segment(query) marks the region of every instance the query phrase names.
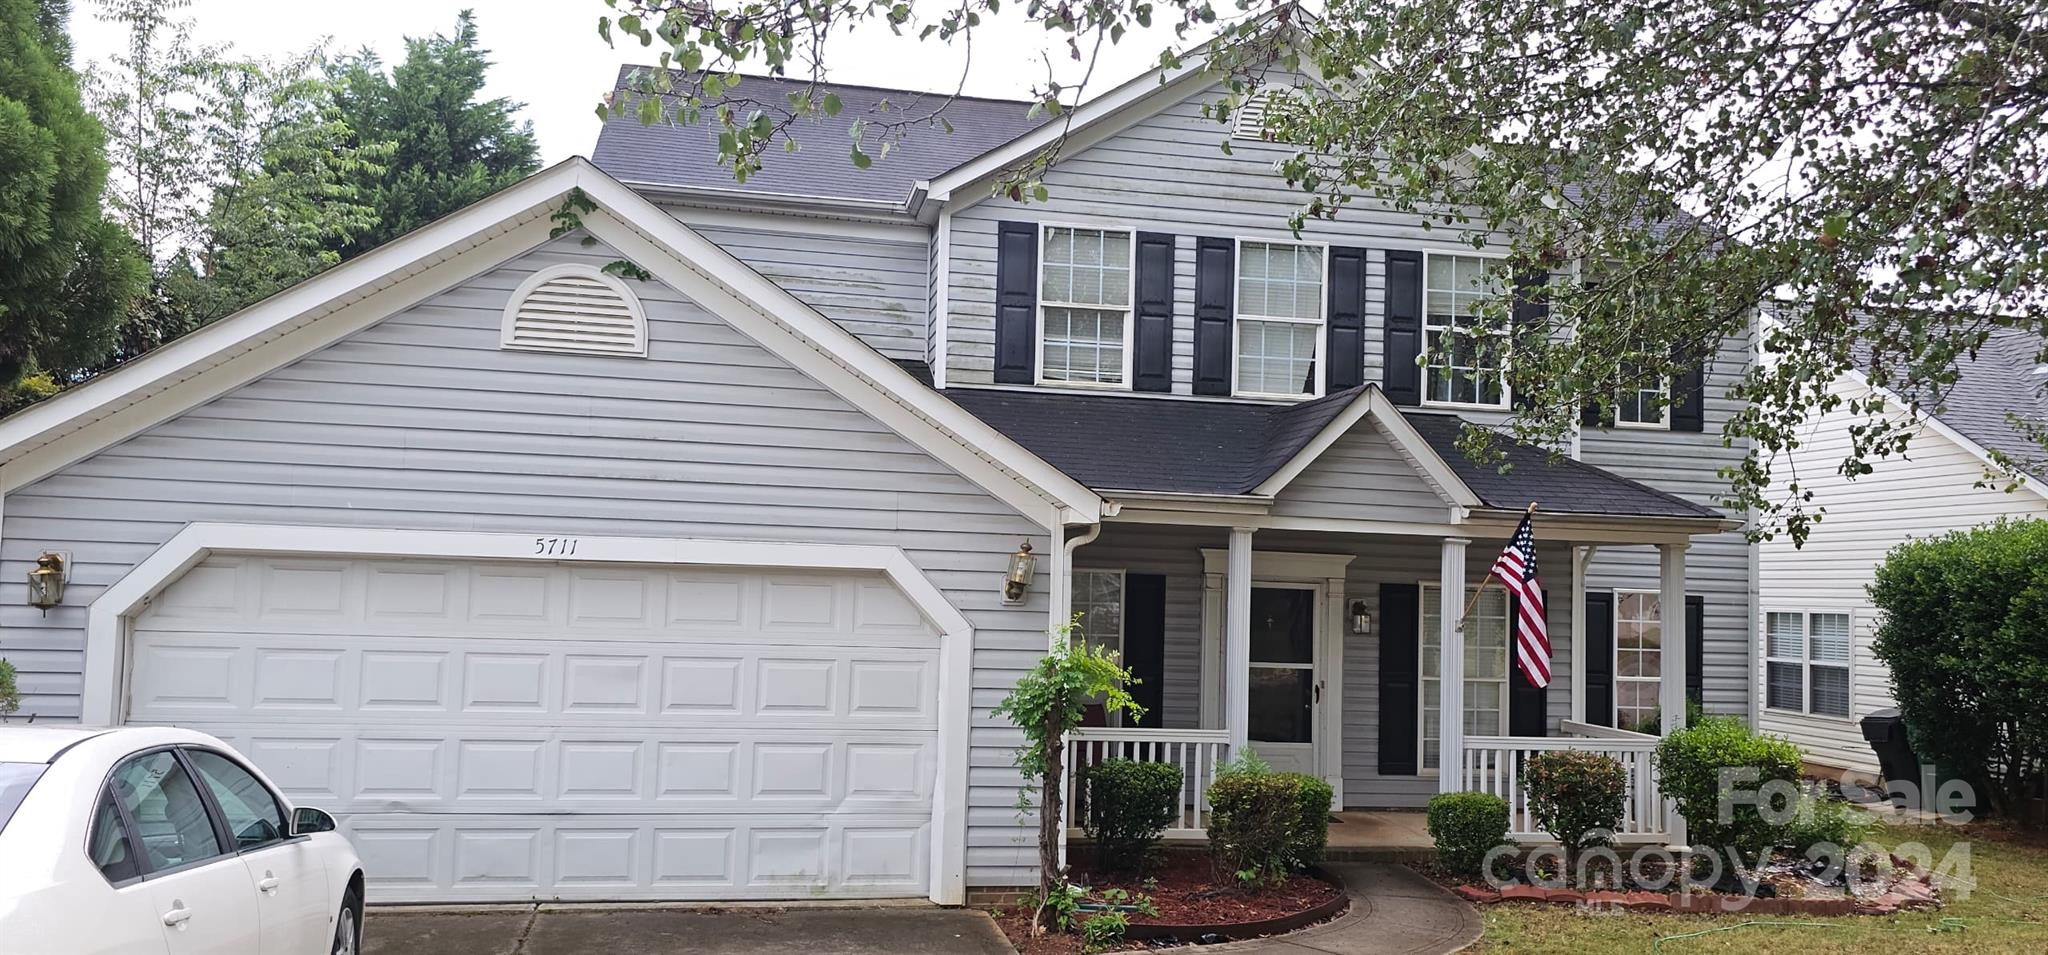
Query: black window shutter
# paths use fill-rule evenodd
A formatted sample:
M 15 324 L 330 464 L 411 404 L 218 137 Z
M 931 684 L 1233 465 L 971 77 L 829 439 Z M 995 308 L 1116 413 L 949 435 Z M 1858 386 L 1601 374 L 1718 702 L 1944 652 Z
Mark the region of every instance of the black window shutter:
M 1132 369 L 1134 390 L 1150 392 L 1171 391 L 1171 366 L 1175 237 L 1169 234 L 1138 233 L 1136 237 L 1136 263 Z
M 997 279 L 994 352 L 994 381 L 1005 384 L 1033 384 L 1035 377 L 1035 354 L 1037 334 L 1037 273 L 1038 225 L 1028 222 L 1002 222 L 998 225 L 997 248 Z
M 1390 250 L 1386 253 L 1387 285 L 1385 301 L 1384 352 L 1385 358 L 1384 391 L 1393 404 L 1409 406 L 1420 405 L 1422 395 L 1422 372 L 1417 363 L 1422 348 L 1423 252 L 1411 250 Z
M 1163 725 L 1163 694 L 1166 595 L 1164 575 L 1127 573 L 1125 577 L 1123 655 L 1124 663 L 1137 681 L 1130 689 L 1132 696 L 1145 712 L 1138 725 L 1157 728 Z
M 1330 253 L 1330 289 L 1326 329 L 1327 393 L 1354 387 L 1363 383 L 1364 341 L 1366 297 L 1366 250 L 1357 248 L 1331 248 Z
M 1419 585 L 1383 583 L 1380 594 L 1378 771 L 1381 776 L 1409 776 L 1418 775 L 1419 637 Z
M 1704 430 L 1704 415 L 1703 398 L 1705 365 L 1702 361 L 1697 363 L 1685 362 L 1679 366 L 1686 369 L 1674 377 L 1671 405 L 1669 409 L 1672 431 L 1700 432 Z
M 1232 239 L 1203 237 L 1196 240 L 1195 343 L 1193 392 L 1200 395 L 1230 395 L 1232 383 L 1232 321 L 1234 309 L 1234 269 L 1235 245 Z
M 1612 593 L 1594 593 L 1588 592 L 1585 605 L 1586 660 L 1576 662 L 1584 670 L 1586 691 L 1585 722 L 1596 725 L 1612 726 L 1614 721 L 1614 644 L 1614 598 Z
M 1704 643 L 1702 636 L 1704 625 L 1704 607 L 1703 596 L 1689 595 L 1685 597 L 1686 653 L 1686 698 L 1693 703 L 1704 706 L 1703 691 Z
M 1539 737 L 1547 735 L 1547 688 L 1536 686 L 1528 680 L 1516 658 L 1516 652 L 1519 615 L 1519 597 L 1509 594 L 1509 627 L 1508 664 L 1510 672 L 1509 735 Z M 1547 610 L 1549 594 L 1545 591 L 1545 605 Z
M 1549 312 L 1548 296 L 1542 292 L 1548 284 L 1548 272 L 1534 271 L 1516 276 L 1515 291 L 1510 316 L 1510 343 L 1508 359 L 1515 357 L 1515 346 L 1520 343 L 1525 335 L 1541 334 Z M 1528 408 L 1530 402 L 1520 393 L 1513 396 L 1515 408 Z

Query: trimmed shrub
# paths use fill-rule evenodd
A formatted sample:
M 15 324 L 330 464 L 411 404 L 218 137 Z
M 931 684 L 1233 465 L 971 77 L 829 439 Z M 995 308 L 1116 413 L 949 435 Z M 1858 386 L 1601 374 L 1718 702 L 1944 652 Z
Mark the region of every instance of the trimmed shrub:
M 1521 786 L 1537 824 L 1561 842 L 1568 860 L 1577 860 L 1584 849 L 1610 843 L 1612 833 L 1620 827 L 1629 790 L 1626 767 L 1610 756 L 1590 751 L 1566 750 L 1535 753 L 1525 760 L 1521 773 Z
M 1833 846 L 1845 852 L 1872 838 L 1882 826 L 1875 816 L 1861 808 L 1830 796 L 1824 787 L 1817 784 L 1807 784 L 1802 787 L 1793 819 L 1782 827 L 1777 843 L 1803 855 L 1817 846 Z
M 1427 811 L 1427 828 L 1436 845 L 1441 863 L 1452 873 L 1469 878 L 1481 877 L 1486 854 L 1496 847 L 1506 843 L 1509 829 L 1509 807 L 1505 800 L 1491 794 L 1475 792 L 1442 793 L 1431 799 Z
M 1755 733 L 1735 717 L 1711 716 L 1667 736 L 1657 745 L 1656 756 L 1661 794 L 1673 800 L 1687 822 L 1691 841 L 1722 859 L 1726 871 L 1730 851 L 1746 866 L 1754 866 L 1760 853 L 1777 843 L 1782 828 L 1765 818 L 1759 807 L 1759 790 L 1773 781 L 1796 784 L 1802 764 L 1800 750 L 1786 739 Z M 1723 789 L 1724 775 L 1731 777 L 1727 793 Z
M 1320 779 L 1295 773 L 1274 773 L 1252 756 L 1226 764 L 1209 788 L 1210 811 L 1207 829 L 1212 853 L 1221 866 L 1247 884 L 1268 885 L 1282 881 L 1292 872 L 1321 860 L 1327 842 L 1331 787 Z
M 1143 869 L 1163 832 L 1179 815 L 1184 776 L 1180 767 L 1169 764 L 1108 758 L 1085 771 L 1089 793 L 1083 825 L 1088 836 L 1094 841 L 1099 871 L 1123 871 Z
M 1980 802 L 1974 809 L 2013 813 L 2025 806 L 2048 766 L 2048 687 L 2048 569 L 2048 522 L 2029 520 L 1993 524 L 1897 545 L 1879 566 L 1868 591 L 1882 613 L 1874 635 L 1873 652 L 1887 666 L 1915 755 L 1937 766 L 1942 778 L 1962 778 L 1975 788 Z

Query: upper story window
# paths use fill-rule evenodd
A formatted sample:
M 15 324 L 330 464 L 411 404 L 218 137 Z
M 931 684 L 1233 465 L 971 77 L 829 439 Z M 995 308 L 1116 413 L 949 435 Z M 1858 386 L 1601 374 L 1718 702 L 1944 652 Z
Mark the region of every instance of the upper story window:
M 1240 395 L 1288 398 L 1319 395 L 1322 388 L 1319 357 L 1322 346 L 1325 302 L 1325 249 L 1319 245 L 1241 241 L 1237 253 L 1235 337 L 1235 392 Z
M 1633 382 L 1622 393 L 1615 409 L 1615 426 L 1663 430 L 1670 428 L 1667 414 L 1669 395 L 1669 380 L 1661 379 L 1651 382 L 1643 382 L 1633 369 L 1628 369 L 1628 378 Z
M 1043 229 L 1040 262 L 1040 333 L 1039 378 L 1042 382 L 1129 387 L 1133 258 L 1133 236 L 1127 231 L 1048 226 Z
M 558 265 L 539 270 L 522 283 L 510 297 L 502 319 L 501 346 L 510 349 L 644 357 L 647 351 L 647 324 L 640 301 L 617 277 L 585 265 Z
M 1424 347 L 1426 353 L 1423 400 L 1429 404 L 1505 409 L 1508 405 L 1504 363 L 1497 347 L 1476 337 L 1479 323 L 1477 309 L 1488 300 L 1506 293 L 1508 282 L 1500 259 L 1473 255 L 1428 253 L 1425 270 Z

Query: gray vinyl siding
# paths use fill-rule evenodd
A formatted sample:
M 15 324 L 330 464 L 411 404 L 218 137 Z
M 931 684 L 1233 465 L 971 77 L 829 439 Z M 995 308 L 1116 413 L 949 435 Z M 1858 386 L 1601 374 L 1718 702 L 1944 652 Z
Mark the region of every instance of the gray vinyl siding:
M 1146 722 L 1168 728 L 1199 728 L 1202 687 L 1201 633 L 1204 592 L 1203 548 L 1227 547 L 1227 533 L 1219 529 L 1166 526 L 1106 524 L 1099 539 L 1076 551 L 1075 569 L 1122 570 L 1126 572 L 1159 574 L 1165 577 L 1166 600 L 1162 706 L 1159 723 Z
M 601 265 L 617 255 L 566 236 L 7 496 L 0 539 L 0 650 L 22 670 L 23 710 L 54 721 L 78 717 L 86 609 L 97 595 L 190 522 L 210 521 L 505 532 L 879 544 L 901 547 L 974 626 L 967 878 L 969 885 L 1022 884 L 1035 877 L 1033 822 L 1015 811 L 1019 777 L 1010 760 L 1021 736 L 988 712 L 1045 651 L 1046 587 L 1042 579 L 1023 607 L 1004 607 L 996 586 L 1020 540 L 1050 547 L 1042 529 L 721 321 L 657 282 L 632 282 L 649 315 L 650 349 L 645 360 L 500 350 L 500 313 L 512 289 L 535 269 L 567 261 Z M 74 554 L 71 593 L 46 618 L 26 605 L 23 581 L 34 555 L 47 548 Z
M 1741 406 L 1727 394 L 1746 371 L 1752 346 L 1747 337 L 1725 339 L 1703 379 L 1704 425 L 1703 432 L 1585 427 L 1580 438 L 1580 460 L 1728 513 L 1721 499 L 1729 487 L 1717 470 L 1741 463 L 1744 446 L 1723 444 L 1722 428 Z M 1752 575 L 1755 553 L 1741 531 L 1694 538 L 1686 556 L 1687 593 L 1702 596 L 1704 620 L 1704 704 L 1709 711 L 1748 716 L 1750 709 L 1751 638 L 1755 617 Z M 1657 548 L 1603 546 L 1587 572 L 1590 590 L 1658 590 L 1659 562 Z
M 1025 204 L 998 197 L 984 199 L 953 212 L 949 315 L 949 384 L 986 384 L 992 380 L 995 233 L 999 221 L 1036 221 L 1176 234 L 1173 392 L 1191 392 L 1195 236 L 1295 241 L 1286 220 L 1306 196 L 1275 172 L 1275 163 L 1294 154 L 1288 146 L 1232 139 L 1230 155 L 1221 151 L 1229 129 L 1201 115 L 1201 106 L 1218 96 L 1214 88 L 1197 93 L 1063 159 L 1043 178 L 1051 194 L 1047 202 Z M 1362 198 L 1346 207 L 1336 220 L 1311 220 L 1298 240 L 1369 249 L 1365 378 L 1377 381 L 1383 364 L 1382 323 L 1386 248 L 1470 251 L 1450 228 L 1425 229 L 1423 215 L 1396 212 Z
M 1415 468 L 1375 426 L 1361 422 L 1324 452 L 1276 496 L 1272 509 L 1273 516 L 1321 519 L 1367 519 L 1421 523 L 1442 523 L 1448 519 L 1450 505 L 1417 473 Z
M 927 241 L 851 237 L 806 227 L 804 220 L 791 217 L 772 229 L 691 223 L 691 227 L 891 359 L 927 360 L 933 288 L 931 249 Z M 671 212 L 688 223 L 693 216 L 688 208 L 669 207 Z
M 1801 486 L 1814 494 L 1812 505 L 1825 508 L 1825 519 L 1813 525 L 1804 546 L 1796 547 L 1784 535 L 1760 545 L 1759 613 L 1751 625 L 1759 658 L 1755 682 L 1760 728 L 1792 739 L 1815 763 L 1874 772 L 1878 765 L 1857 721 L 1875 710 L 1894 705 L 1889 670 L 1874 654 L 1873 641 L 1880 614 L 1865 590 L 1890 549 L 1908 539 L 1930 537 L 2006 518 L 2048 518 L 2048 501 L 2036 483 L 2013 490 L 1976 486 L 1986 470 L 1983 459 L 1934 429 L 1922 427 L 1913 437 L 1907 457 L 1877 462 L 1873 473 L 1849 480 L 1837 468 L 1850 451 L 1850 428 L 1863 418 L 1839 409 L 1809 422 L 1801 445 L 1778 463 L 1778 475 L 1798 475 Z M 1765 706 L 1762 616 L 1772 612 L 1833 612 L 1850 614 L 1853 640 L 1851 704 L 1848 718 L 1776 710 Z M 1834 388 L 1843 397 L 1862 397 L 1866 389 L 1845 381 Z M 1900 408 L 1887 407 L 1887 415 L 1901 415 Z

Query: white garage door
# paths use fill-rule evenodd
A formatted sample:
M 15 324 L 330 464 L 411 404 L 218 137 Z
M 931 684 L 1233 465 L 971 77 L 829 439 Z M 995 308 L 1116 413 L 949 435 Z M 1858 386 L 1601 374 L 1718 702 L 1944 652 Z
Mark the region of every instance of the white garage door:
M 939 639 L 910 603 L 882 575 L 719 571 L 511 562 L 451 563 L 215 557 L 192 569 L 154 601 L 133 627 L 128 720 L 181 725 L 223 736 L 265 770 L 297 803 L 334 810 L 365 861 L 374 899 L 382 901 L 925 896 L 929 881 Z

